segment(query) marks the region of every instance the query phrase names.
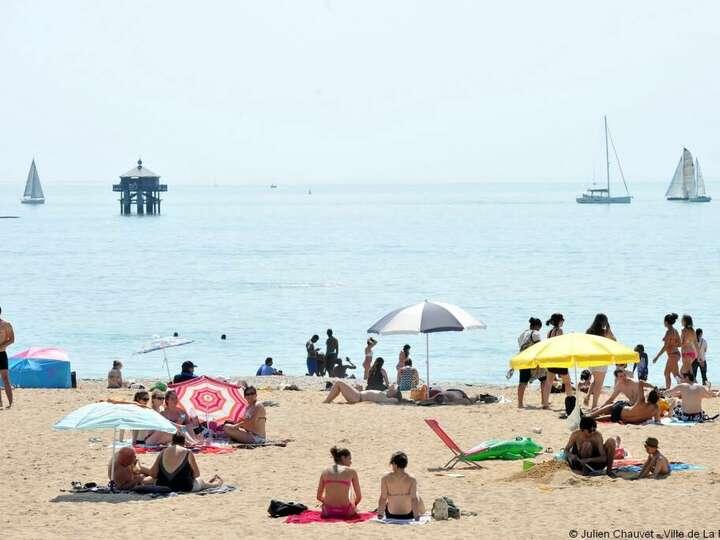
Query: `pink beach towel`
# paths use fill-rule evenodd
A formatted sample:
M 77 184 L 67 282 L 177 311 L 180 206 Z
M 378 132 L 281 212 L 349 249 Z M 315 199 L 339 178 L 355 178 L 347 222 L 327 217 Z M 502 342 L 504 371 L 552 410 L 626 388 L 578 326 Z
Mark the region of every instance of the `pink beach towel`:
M 359 523 L 367 521 L 376 517 L 376 513 L 372 512 L 361 512 L 352 518 L 345 519 L 331 518 L 323 518 L 320 511 L 312 510 L 306 510 L 300 514 L 288 516 L 284 523 L 306 524 L 313 523 L 336 523 L 340 522 L 347 523 Z

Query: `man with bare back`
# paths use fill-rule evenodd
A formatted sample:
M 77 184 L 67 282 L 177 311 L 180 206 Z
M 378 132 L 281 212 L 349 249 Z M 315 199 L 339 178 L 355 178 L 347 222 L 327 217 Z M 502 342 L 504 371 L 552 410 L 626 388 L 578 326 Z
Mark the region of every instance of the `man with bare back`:
M 7 409 L 11 408 L 13 401 L 13 394 L 9 376 L 9 363 L 7 353 L 7 347 L 14 343 L 15 340 L 13 327 L 9 322 L 5 321 L 0 318 L 0 375 L 9 403 Z M 3 408 L 2 397 L 2 393 L 0 390 L 0 408 Z M 0 315 L 3 310 L 0 307 Z

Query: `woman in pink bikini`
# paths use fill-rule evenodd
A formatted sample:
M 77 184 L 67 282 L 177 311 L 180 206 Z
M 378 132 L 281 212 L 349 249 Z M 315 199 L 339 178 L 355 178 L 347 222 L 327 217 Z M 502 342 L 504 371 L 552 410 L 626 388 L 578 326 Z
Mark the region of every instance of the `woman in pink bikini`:
M 666 328 L 666 332 L 663 338 L 663 346 L 653 359 L 653 365 L 664 352 L 667 354 L 667 363 L 664 371 L 665 381 L 665 388 L 671 388 L 671 374 L 678 378 L 679 375 L 678 363 L 681 357 L 679 349 L 681 343 L 681 339 L 679 334 L 673 326 L 677 320 L 678 316 L 676 313 L 669 313 L 664 318 L 664 324 Z
M 357 507 L 361 499 L 361 494 L 357 472 L 350 467 L 352 463 L 351 454 L 349 450 L 345 448 L 332 447 L 330 451 L 334 461 L 333 465 L 322 472 L 317 489 L 317 498 L 322 504 L 322 517 L 342 519 L 354 517 L 357 513 Z M 351 502 L 351 488 L 355 498 Z
M 684 314 L 681 319 L 682 329 L 680 337 L 681 343 L 681 350 L 682 366 L 680 370 L 681 376 L 685 378 L 687 374 L 692 374 L 692 365 L 698 356 L 698 342 L 696 333 L 693 326 L 693 321 L 690 315 Z

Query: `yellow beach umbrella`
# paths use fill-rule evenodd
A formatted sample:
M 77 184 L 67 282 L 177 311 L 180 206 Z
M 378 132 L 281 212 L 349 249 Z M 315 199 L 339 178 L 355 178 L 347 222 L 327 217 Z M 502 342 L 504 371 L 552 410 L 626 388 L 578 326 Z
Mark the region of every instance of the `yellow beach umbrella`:
M 638 354 L 632 349 L 613 340 L 599 336 L 581 333 L 570 333 L 541 341 L 521 352 L 510 360 L 510 364 L 513 369 L 546 368 L 579 368 L 604 366 L 610 364 L 629 364 L 639 362 Z

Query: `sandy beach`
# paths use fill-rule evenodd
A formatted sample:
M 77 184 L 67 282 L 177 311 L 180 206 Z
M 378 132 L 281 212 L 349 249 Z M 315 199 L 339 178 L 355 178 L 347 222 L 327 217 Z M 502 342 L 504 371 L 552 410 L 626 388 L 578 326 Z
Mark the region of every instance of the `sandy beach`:
M 655 537 L 664 537 L 671 530 L 715 531 L 720 527 L 720 510 L 713 503 L 720 493 L 715 451 L 720 439 L 715 422 L 692 427 L 599 425 L 603 436 L 620 436 L 631 457 L 644 458 L 642 442 L 648 435 L 657 437 L 667 458 L 703 466 L 705 470 L 673 474 L 669 479 L 633 481 L 603 477 L 581 478 L 561 466 L 539 465 L 523 476 L 520 461 L 485 461 L 483 471 L 457 466 L 458 478 L 436 471 L 451 455 L 423 422 L 423 418 L 436 418 L 465 449 L 485 439 L 531 436 L 544 447 L 560 450 L 569 436 L 564 421 L 558 419 L 561 397 L 555 395 L 553 411 L 515 408 L 514 388 L 466 387 L 469 393 L 487 392 L 508 397 L 509 403 L 423 408 L 412 405 L 323 404 L 322 382 L 318 379 L 269 377 L 257 382 L 260 400 L 273 400 L 279 405 L 268 408 L 268 435 L 274 439 L 295 439 L 286 446 L 241 450 L 225 455 L 201 455 L 197 458 L 204 478 L 217 473 L 238 489 L 232 493 L 204 496 L 190 495 L 153 499 L 147 496 L 62 493 L 73 481 L 105 483 L 111 432 L 55 432 L 50 427 L 65 414 L 89 402 L 107 397 L 130 398 L 133 391 L 104 389 L 104 383 L 83 381 L 77 390 L 16 390 L 16 406 L 0 412 L 4 434 L 1 441 L 0 482 L 4 504 L 0 522 L 5 538 L 92 537 L 129 538 L 163 536 L 233 538 L 241 536 L 307 538 L 329 533 L 343 537 L 384 538 L 401 534 L 409 538 L 432 534 L 452 538 L 569 538 L 573 531 L 596 530 L 613 534 L 617 531 L 654 531 Z M 292 525 L 268 517 L 266 511 L 270 498 L 299 501 L 316 508 L 315 493 L 319 472 L 331 462 L 328 450 L 334 443 L 349 447 L 353 453 L 353 465 L 359 472 L 363 494 L 362 511 L 376 509 L 380 480 L 392 451 L 402 448 L 410 457 L 409 471 L 418 478 L 420 494 L 430 506 L 436 497 L 449 496 L 464 510 L 478 515 L 402 529 L 377 523 Z M 304 389 L 299 392 L 279 390 L 290 381 Z M 718 401 L 706 402 L 706 410 L 717 412 Z M 550 454 L 541 454 L 534 460 L 539 463 L 552 459 Z M 529 404 L 537 403 L 536 392 L 530 391 Z M 141 461 L 150 466 L 153 456 L 143 455 Z

